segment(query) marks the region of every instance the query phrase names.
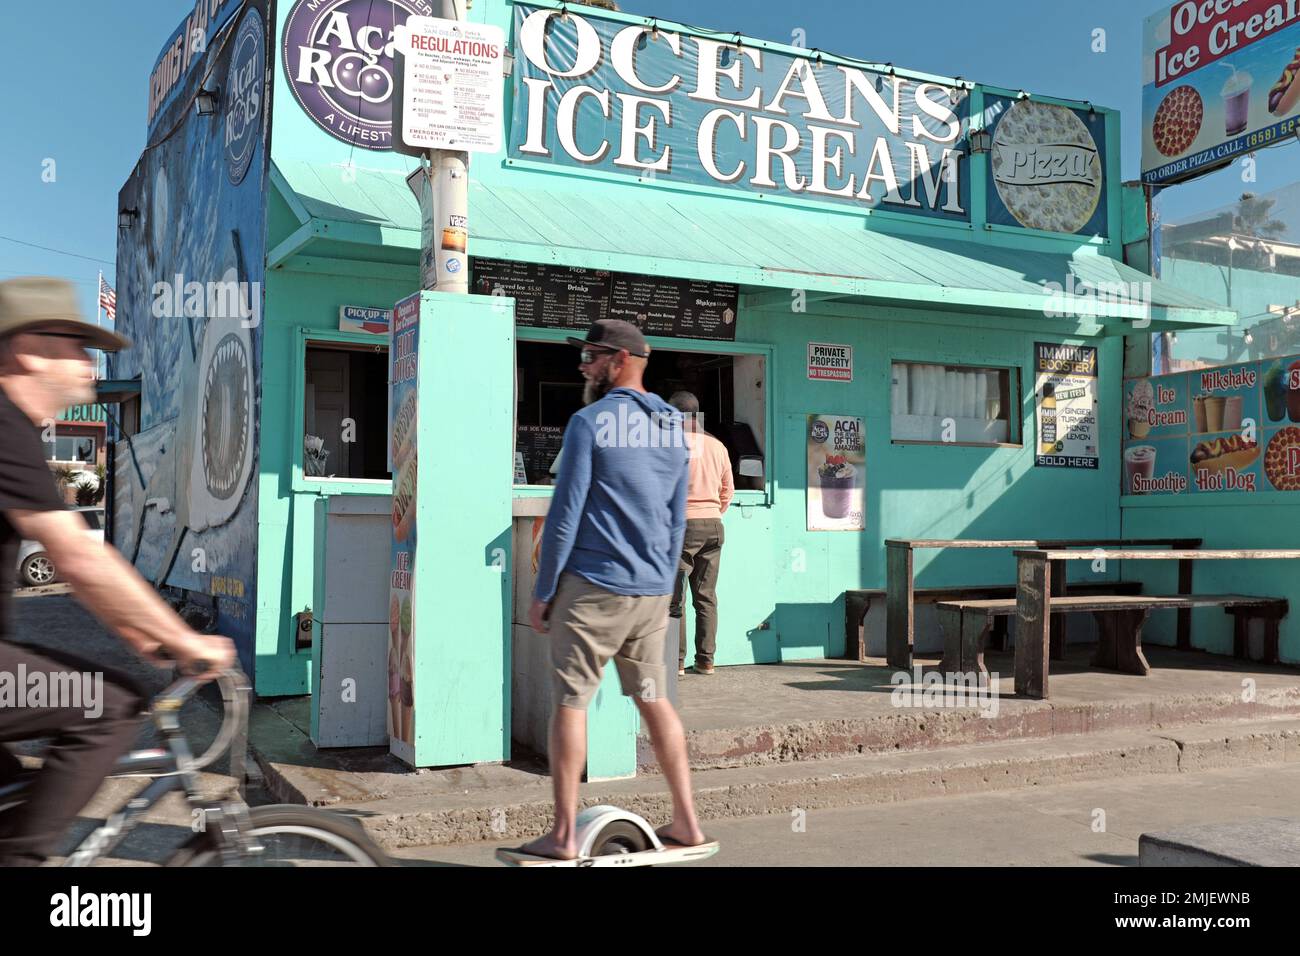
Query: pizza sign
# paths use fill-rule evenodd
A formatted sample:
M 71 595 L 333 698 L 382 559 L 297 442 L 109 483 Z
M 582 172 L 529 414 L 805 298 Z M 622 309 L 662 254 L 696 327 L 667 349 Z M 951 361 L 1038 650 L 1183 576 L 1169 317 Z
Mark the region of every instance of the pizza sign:
M 1106 229 L 1104 154 L 1104 114 L 1022 99 L 986 97 L 985 126 L 994 132 L 990 160 L 994 190 L 988 191 L 988 222 L 1058 233 L 1103 234 Z

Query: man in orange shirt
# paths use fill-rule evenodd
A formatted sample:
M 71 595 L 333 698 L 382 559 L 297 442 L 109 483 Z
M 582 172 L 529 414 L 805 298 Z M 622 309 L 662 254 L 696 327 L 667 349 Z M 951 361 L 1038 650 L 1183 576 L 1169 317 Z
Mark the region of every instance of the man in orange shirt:
M 679 568 L 669 613 L 680 622 L 686 581 L 689 577 L 696 620 L 696 652 L 694 673 L 713 675 L 717 625 L 716 589 L 724 532 L 721 517 L 729 505 L 734 489 L 730 459 L 726 447 L 717 439 L 703 431 L 699 423 L 699 401 L 691 392 L 679 391 L 670 397 L 670 404 L 684 415 L 684 438 L 689 448 L 689 481 L 686 511 L 686 528 Z M 683 674 L 687 644 L 685 630 L 679 625 L 679 674 Z

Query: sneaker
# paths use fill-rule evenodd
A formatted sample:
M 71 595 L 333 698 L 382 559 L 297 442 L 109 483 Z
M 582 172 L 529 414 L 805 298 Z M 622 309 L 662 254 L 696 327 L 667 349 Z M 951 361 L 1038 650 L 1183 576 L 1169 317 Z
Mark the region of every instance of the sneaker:
M 685 676 L 686 672 L 684 667 L 679 665 L 678 676 Z
M 693 672 L 700 675 L 706 675 L 711 676 L 715 674 L 715 669 L 713 665 L 701 665 L 697 663 L 692 669 Z

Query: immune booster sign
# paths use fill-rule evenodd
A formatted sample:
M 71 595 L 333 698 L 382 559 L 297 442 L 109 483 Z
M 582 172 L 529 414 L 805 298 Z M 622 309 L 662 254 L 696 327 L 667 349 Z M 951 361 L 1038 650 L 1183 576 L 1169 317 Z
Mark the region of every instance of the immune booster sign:
M 828 62 L 818 53 L 798 56 L 716 36 L 709 39 L 647 25 L 610 21 L 572 7 L 564 11 L 515 5 L 514 104 L 509 153 L 511 158 L 660 180 L 800 196 L 945 219 L 968 220 L 968 171 L 964 148 L 969 105 L 966 84 L 929 82 L 898 76 L 892 68 L 878 70 Z

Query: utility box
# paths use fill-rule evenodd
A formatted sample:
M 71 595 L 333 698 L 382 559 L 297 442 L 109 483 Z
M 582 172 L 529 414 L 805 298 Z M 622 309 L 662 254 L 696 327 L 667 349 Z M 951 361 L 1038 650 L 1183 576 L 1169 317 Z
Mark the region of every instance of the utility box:
M 388 745 L 389 678 L 388 673 L 390 629 L 388 600 L 391 524 L 391 495 L 346 495 L 325 496 L 317 500 L 315 581 L 313 602 L 311 739 L 318 748 Z

